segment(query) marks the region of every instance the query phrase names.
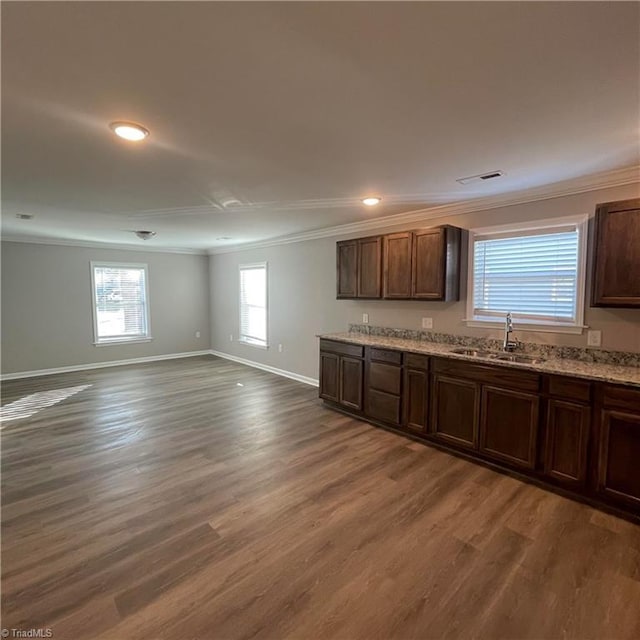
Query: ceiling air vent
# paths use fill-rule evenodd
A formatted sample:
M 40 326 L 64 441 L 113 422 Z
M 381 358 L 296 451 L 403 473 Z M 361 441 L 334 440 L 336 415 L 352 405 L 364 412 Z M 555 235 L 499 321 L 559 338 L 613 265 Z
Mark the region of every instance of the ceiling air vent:
M 464 185 L 476 182 L 479 182 L 497 178 L 505 175 L 503 171 L 493 171 L 486 173 L 468 177 L 460 178 L 456 180 L 458 182 Z

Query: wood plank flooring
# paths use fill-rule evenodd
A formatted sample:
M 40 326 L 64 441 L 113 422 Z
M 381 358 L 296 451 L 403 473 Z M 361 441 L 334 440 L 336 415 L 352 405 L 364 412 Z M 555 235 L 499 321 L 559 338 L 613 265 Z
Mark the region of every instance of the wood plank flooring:
M 22 629 L 51 628 L 54 639 L 205 638 L 387 639 L 470 638 L 501 639 L 636 639 L 640 637 L 640 527 L 434 449 L 325 409 L 311 387 L 210 356 L 3 383 L 2 404 L 10 410 L 14 401 L 46 391 L 91 385 L 31 415 L 2 423 L 2 627 Z

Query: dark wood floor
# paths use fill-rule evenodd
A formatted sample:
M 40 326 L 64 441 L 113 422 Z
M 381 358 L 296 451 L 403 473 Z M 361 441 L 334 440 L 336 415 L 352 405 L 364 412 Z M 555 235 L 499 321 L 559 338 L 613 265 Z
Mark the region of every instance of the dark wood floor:
M 203 357 L 4 383 L 3 406 L 40 391 L 92 385 L 31 416 L 2 423 L 2 626 L 10 628 L 52 628 L 54 640 L 90 638 L 295 638 L 299 639 L 518 638 L 640 638 L 640 527 L 322 407 L 314 388 L 223 360 Z

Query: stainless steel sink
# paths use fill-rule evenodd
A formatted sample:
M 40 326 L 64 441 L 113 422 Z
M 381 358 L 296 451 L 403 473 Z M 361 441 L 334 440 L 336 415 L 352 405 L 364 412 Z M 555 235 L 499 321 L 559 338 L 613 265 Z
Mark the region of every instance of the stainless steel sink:
M 489 358 L 496 354 L 487 351 L 472 349 L 460 348 L 458 349 L 452 349 L 451 353 L 476 357 L 482 357 Z
M 496 360 L 508 362 L 522 363 L 527 364 L 535 364 L 544 362 L 545 360 L 542 358 L 521 354 L 505 353 L 499 353 L 497 354 L 493 354 L 489 356 Z
M 473 349 L 465 348 L 459 348 L 457 349 L 453 349 L 451 353 L 475 357 L 491 359 L 506 362 L 511 362 L 527 364 L 537 364 L 546 361 L 542 358 L 521 354 L 496 352 Z

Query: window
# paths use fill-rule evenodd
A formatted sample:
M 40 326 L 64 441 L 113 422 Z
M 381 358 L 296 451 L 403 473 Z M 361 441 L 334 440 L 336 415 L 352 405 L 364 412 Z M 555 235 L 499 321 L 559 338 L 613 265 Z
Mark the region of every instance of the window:
M 484 326 L 488 323 L 501 323 L 508 312 L 512 312 L 514 320 L 531 325 L 530 330 L 540 330 L 581 333 L 583 327 L 586 247 L 586 217 L 578 219 L 565 219 L 532 227 L 526 226 L 477 230 L 470 232 L 469 285 L 467 323 L 477 326 Z
M 91 262 L 94 315 L 94 328 L 95 344 L 105 344 L 132 341 L 150 340 L 147 285 L 148 281 L 147 266 L 143 264 L 120 264 Z
M 267 263 L 247 265 L 240 265 L 240 341 L 247 344 L 267 348 Z

